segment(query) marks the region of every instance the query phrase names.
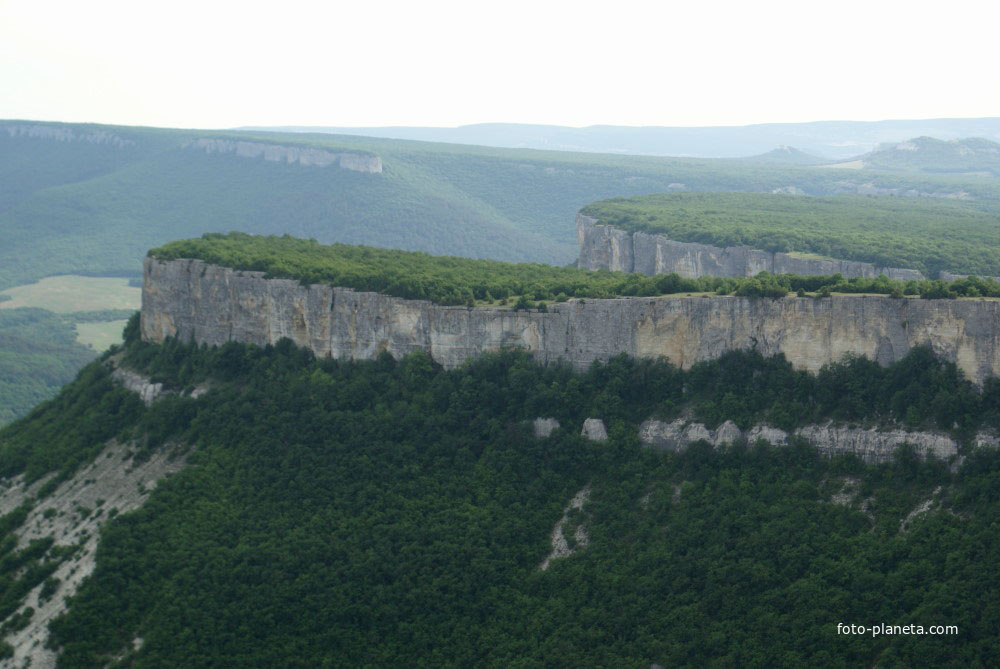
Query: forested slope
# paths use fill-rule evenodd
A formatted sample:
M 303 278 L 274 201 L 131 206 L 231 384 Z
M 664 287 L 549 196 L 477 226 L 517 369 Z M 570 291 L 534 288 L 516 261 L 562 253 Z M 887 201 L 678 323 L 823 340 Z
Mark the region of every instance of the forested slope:
M 811 448 L 738 446 L 718 452 L 695 446 L 682 455 L 640 449 L 636 424 L 651 415 L 670 417 L 686 408 L 744 421 L 801 403 L 808 413 L 785 412 L 790 423 L 831 417 L 854 422 L 916 419 L 918 427 L 961 425 L 960 431 L 1000 425 L 1000 387 L 993 381 L 979 392 L 924 350 L 887 370 L 859 359 L 810 377 L 780 360 L 742 352 L 683 372 L 665 363 L 617 358 L 580 375 L 564 367 L 539 367 L 520 354 L 489 356 L 458 370 L 443 372 L 422 355 L 360 363 L 319 360 L 285 343 L 262 350 L 233 344 L 217 349 L 137 343 L 133 323 L 123 363 L 179 390 L 210 381 L 212 390 L 196 399 L 169 396 L 147 408 L 109 381 L 107 370 L 94 364 L 59 397 L 0 433 L 0 474 L 35 479 L 54 469 L 67 476 L 93 456 L 101 441 L 117 435 L 154 450 L 169 443 L 190 445 L 190 466 L 161 484 L 141 510 L 110 520 L 102 535 L 96 573 L 52 627 L 63 667 L 101 666 L 113 658 L 135 667 L 512 664 L 569 666 L 842 665 L 991 665 L 997 662 L 1000 589 L 996 569 L 999 458 L 995 451 L 972 452 L 957 474 L 940 462 L 921 462 L 903 450 L 893 464 L 869 467 L 852 458 L 819 459 Z M 591 495 L 565 529 L 583 525 L 589 541 L 543 571 L 551 534 L 570 498 L 586 487 Z M 957 636 L 838 636 L 836 623 L 957 625 Z M 608 442 L 590 442 L 578 436 L 584 417 L 601 417 L 611 428 Z M 533 438 L 526 421 L 538 416 L 556 416 L 564 426 L 547 438 Z M 66 557 L 41 546 L 18 558 L 38 569 Z M 928 511 L 905 519 L 926 501 Z
M 851 171 L 764 165 L 735 161 L 679 159 L 504 149 L 334 135 L 217 132 L 6 121 L 0 127 L 0 279 L 0 289 L 55 273 L 136 273 L 145 250 L 171 239 L 232 230 L 313 237 L 323 242 L 337 241 L 468 256 L 567 264 L 577 255 L 572 218 L 583 205 L 605 198 L 653 193 L 669 190 L 766 192 L 793 186 L 813 195 L 879 189 L 900 194 L 911 191 L 934 195 L 966 194 L 984 200 L 1000 199 L 1000 188 L 993 179 L 923 175 L 858 174 Z M 384 169 L 380 174 L 208 152 L 188 143 L 209 138 L 378 156 Z

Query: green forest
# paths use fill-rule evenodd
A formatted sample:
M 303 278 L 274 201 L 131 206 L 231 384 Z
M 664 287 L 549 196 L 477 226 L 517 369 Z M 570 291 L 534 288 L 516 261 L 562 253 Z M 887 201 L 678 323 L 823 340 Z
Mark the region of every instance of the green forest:
M 859 424 L 900 423 L 949 429 L 961 440 L 982 427 L 1000 427 L 1000 384 L 994 378 L 979 390 L 923 348 L 887 369 L 860 358 L 828 366 L 817 375 L 794 371 L 785 360 L 742 351 L 682 371 L 666 362 L 618 357 L 579 373 L 564 365 L 540 366 L 519 352 L 488 355 L 453 371 L 442 370 L 424 354 L 359 362 L 319 360 L 286 340 L 264 349 L 232 343 L 213 349 L 178 343 L 143 344 L 134 318 L 127 329 L 123 363 L 179 391 L 209 379 L 212 390 L 198 398 L 169 397 L 145 408 L 135 395 L 114 385 L 103 362 L 92 363 L 55 398 L 0 432 L 0 473 L 36 479 L 56 470 L 41 496 L 95 456 L 112 437 L 143 445 L 138 457 L 169 445 L 187 444 L 190 466 L 161 483 L 141 509 L 107 522 L 94 574 L 51 627 L 62 667 L 131 666 L 233 667 L 378 665 L 663 666 L 990 666 L 1000 662 L 1000 583 L 994 566 L 999 556 L 1000 454 L 966 449 L 966 463 L 956 471 L 901 448 L 892 463 L 868 466 L 853 457 L 821 458 L 804 443 L 782 448 L 742 443 L 721 451 L 698 445 L 681 454 L 644 450 L 637 439 L 637 423 L 651 416 L 672 417 L 688 410 L 708 422 L 768 420 L 787 427 L 828 418 Z M 0 566 L 7 607 L 72 553 L 44 542 L 16 552 L 0 537 Z M 565 504 L 586 484 L 593 494 L 571 522 L 585 525 L 591 540 L 575 554 L 538 569 Z M 842 636 L 836 623 L 958 625 L 958 636 Z M 610 426 L 608 442 L 589 442 L 578 435 L 585 417 L 600 417 Z M 528 420 L 556 416 L 563 426 L 545 439 L 533 438 Z M 932 497 L 937 506 L 900 528 L 909 512 Z M 24 518 L 20 511 L 0 518 L 0 530 L 10 533 Z
M 834 197 L 795 197 L 754 193 L 680 193 L 627 198 L 614 198 L 586 206 L 582 212 L 605 223 L 631 231 L 663 234 L 673 240 L 727 246 L 744 245 L 771 251 L 812 253 L 831 258 L 870 262 L 880 267 L 915 268 L 932 277 L 942 270 L 971 275 L 1000 276 L 1000 217 L 988 203 L 905 197 L 842 195 Z
M 80 344 L 76 339 L 75 323 L 110 320 L 112 316 L 129 317 L 115 312 L 80 312 L 68 315 L 62 315 L 38 308 L 17 308 L 13 309 L 0 309 L 0 426 L 24 414 L 39 403 L 52 397 L 64 385 L 73 380 L 80 368 L 96 356 L 96 352 Z
M 328 245 L 287 236 L 254 236 L 243 233 L 207 234 L 198 239 L 175 241 L 149 251 L 149 256 L 158 260 L 195 259 L 240 270 L 261 271 L 268 277 L 296 279 L 305 284 L 325 284 L 377 292 L 409 299 L 425 299 L 444 305 L 510 304 L 515 308 L 544 308 L 547 302 L 579 298 L 605 298 L 625 296 L 651 296 L 700 292 L 751 297 L 783 297 L 792 292 L 829 297 L 832 292 L 885 294 L 898 297 L 917 295 L 925 298 L 1000 297 L 1000 283 L 990 279 L 968 278 L 947 283 L 942 281 L 890 281 L 886 277 L 846 279 L 839 274 L 826 276 L 762 275 L 749 278 L 702 277 L 698 279 L 684 279 L 675 274 L 655 276 L 579 269 L 528 263 L 518 264 L 340 244 Z

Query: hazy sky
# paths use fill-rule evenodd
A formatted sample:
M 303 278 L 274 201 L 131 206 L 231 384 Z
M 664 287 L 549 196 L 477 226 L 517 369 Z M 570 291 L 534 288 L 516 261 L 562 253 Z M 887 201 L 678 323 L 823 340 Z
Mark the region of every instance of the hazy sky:
M 0 0 L 0 117 L 205 128 L 247 125 L 453 125 L 481 122 L 517 122 L 571 125 L 728 125 L 775 121 L 1000 116 L 997 32 L 1000 11 L 987 2 L 847 1 L 640 2 L 450 1 L 253 2 Z

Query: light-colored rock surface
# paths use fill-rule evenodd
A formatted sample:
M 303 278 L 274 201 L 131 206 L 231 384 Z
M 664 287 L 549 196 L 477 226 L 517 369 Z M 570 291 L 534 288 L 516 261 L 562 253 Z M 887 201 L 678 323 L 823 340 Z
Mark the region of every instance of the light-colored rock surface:
M 368 173 L 382 173 L 382 163 L 379 157 L 366 154 L 345 152 L 335 152 L 304 146 L 289 146 L 259 142 L 241 141 L 225 139 L 201 138 L 187 143 L 184 147 L 201 150 L 207 153 L 231 153 L 243 158 L 262 158 L 267 161 L 281 162 L 306 166 L 326 167 L 332 165 L 345 169 Z
M 896 448 L 903 444 L 911 444 L 921 457 L 933 456 L 944 460 L 958 454 L 957 443 L 948 436 L 937 433 L 866 429 L 829 424 L 806 426 L 795 431 L 795 435 L 814 445 L 821 454 L 830 456 L 852 452 L 866 462 L 876 463 L 890 460 Z M 777 446 L 787 445 L 788 435 L 785 431 L 765 425 L 755 425 L 743 435 L 734 423 L 728 420 L 713 432 L 700 423 L 690 423 L 679 419 L 671 422 L 648 420 L 639 425 L 639 440 L 648 446 L 671 451 L 682 451 L 697 441 L 704 441 L 716 447 L 745 438 L 749 444 L 762 440 Z
M 580 253 L 577 265 L 583 269 L 633 272 L 651 275 L 675 273 L 685 278 L 697 278 L 703 276 L 752 277 L 764 270 L 773 274 L 828 275 L 839 273 L 846 277 L 878 277 L 881 273 L 898 280 L 923 279 L 923 275 L 917 270 L 874 266 L 870 263 L 841 260 L 825 260 L 799 257 L 785 253 L 759 250 L 744 246 L 723 248 L 704 244 L 673 241 L 662 235 L 655 235 L 638 232 L 632 233 L 610 226 L 600 224 L 598 220 L 582 214 L 577 215 L 577 230 Z
M 882 462 L 890 460 L 895 449 L 904 444 L 911 444 L 921 457 L 933 456 L 942 459 L 946 459 L 957 454 L 957 445 L 954 440 L 945 435 L 925 432 L 911 432 L 900 430 L 879 431 L 875 429 L 847 428 L 827 424 L 823 425 L 806 426 L 797 430 L 794 434 L 805 439 L 825 455 L 834 455 L 842 453 L 854 453 L 867 462 Z
M 137 393 L 146 406 L 149 406 L 166 394 L 163 389 L 163 383 L 152 383 L 150 379 L 130 370 L 120 367 L 116 367 L 112 372 L 112 378 L 117 382 L 127 389 Z
M 594 418 L 587 418 L 584 423 L 581 432 L 581 436 L 592 441 L 598 441 L 600 442 L 607 441 L 608 437 L 606 427 L 603 420 Z
M 903 534 L 907 532 L 916 518 L 929 512 L 939 505 L 937 497 L 941 494 L 942 487 L 938 485 L 932 493 L 931 497 L 918 504 L 905 518 L 901 520 L 899 528 L 899 534 Z
M 590 495 L 591 489 L 588 483 L 573 497 L 565 508 L 563 515 L 553 528 L 550 538 L 551 544 L 551 552 L 538 567 L 542 570 L 547 570 L 552 560 L 571 556 L 578 549 L 585 548 L 589 542 L 589 536 L 582 522 L 577 528 L 573 535 L 576 542 L 576 548 L 570 548 L 565 536 L 563 528 L 569 519 L 569 514 L 572 509 L 582 509 Z
M 974 436 L 973 445 L 977 447 L 983 447 L 1000 448 L 1000 436 L 985 431 L 981 431 Z
M 162 383 L 155 383 L 149 378 L 134 371 L 120 365 L 122 353 L 110 357 L 106 363 L 112 370 L 111 376 L 113 380 L 125 388 L 136 393 L 147 407 L 165 396 L 179 394 L 195 399 L 199 397 L 209 390 L 209 384 L 205 383 L 191 389 L 190 393 L 166 390 Z
M 4 125 L 9 138 L 25 138 L 53 140 L 63 142 L 78 142 L 92 144 L 106 144 L 120 148 L 135 146 L 135 142 L 103 130 L 94 130 L 87 132 L 79 131 L 67 126 L 36 124 Z
M 765 425 L 756 425 L 747 430 L 747 440 L 749 444 L 755 444 L 757 441 L 762 440 L 776 446 L 782 446 L 787 445 L 788 437 L 788 433 L 780 429 Z
M 533 422 L 533 430 L 535 438 L 545 438 L 551 435 L 551 433 L 560 427 L 560 424 L 558 420 L 554 418 L 536 418 Z
M 951 282 L 956 280 L 968 278 L 971 275 L 963 274 L 956 274 L 946 271 L 941 271 L 939 277 L 940 279 L 947 282 Z M 1000 277 L 992 276 L 986 276 L 981 278 L 991 279 L 1000 283 Z
M 73 478 L 64 482 L 50 495 L 36 504 L 21 527 L 16 530 L 19 548 L 25 547 L 31 540 L 52 537 L 56 546 L 81 545 L 78 553 L 60 565 L 52 576 L 62 582 L 53 597 L 41 603 L 38 598 L 43 585 L 35 586 L 15 613 L 32 606 L 34 613 L 28 626 L 3 639 L 15 648 L 15 656 L 0 664 L 4 667 L 23 667 L 29 659 L 32 669 L 55 667 L 56 653 L 45 648 L 49 622 L 65 610 L 65 598 L 75 593 L 84 579 L 93 572 L 100 526 L 107 521 L 112 510 L 123 513 L 136 509 L 144 502 L 159 480 L 183 468 L 186 459 L 169 446 L 158 450 L 146 461 L 139 463 L 131 459 L 135 451 L 130 446 L 111 441 L 91 465 L 80 469 Z M 8 513 L 26 500 L 34 497 L 47 478 L 26 487 L 22 476 L 0 482 L 0 513 Z
M 397 357 L 422 349 L 448 369 L 485 352 L 520 347 L 542 363 L 564 360 L 580 369 L 622 353 L 637 357 L 665 357 L 683 369 L 731 350 L 754 348 L 767 357 L 782 352 L 795 368 L 814 372 L 848 354 L 863 355 L 885 366 L 900 359 L 915 346 L 928 345 L 937 356 L 954 362 L 976 384 L 1000 373 L 1000 301 L 894 299 L 887 297 L 837 296 L 830 298 L 659 297 L 574 301 L 551 305 L 547 312 L 484 308 L 448 307 L 323 285 L 302 286 L 297 280 L 265 279 L 261 272 L 238 271 L 193 260 L 163 261 L 146 258 L 141 325 L 143 340 L 160 343 L 168 336 L 219 346 L 230 340 L 266 346 L 286 337 L 324 357 L 371 360 L 384 350 Z

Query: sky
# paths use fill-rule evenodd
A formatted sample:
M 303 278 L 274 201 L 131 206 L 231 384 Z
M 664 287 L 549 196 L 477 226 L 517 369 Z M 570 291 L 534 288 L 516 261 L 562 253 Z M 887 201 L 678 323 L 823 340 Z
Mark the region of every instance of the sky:
M 985 2 L 854 1 L 658 2 L 439 1 L 213 2 L 128 0 L 0 0 L 0 118 L 202 128 L 262 125 L 376 126 L 389 125 L 450 126 L 480 122 L 687 126 L 835 120 L 864 120 L 1000 116 L 1000 86 L 996 77 L 998 9 Z

